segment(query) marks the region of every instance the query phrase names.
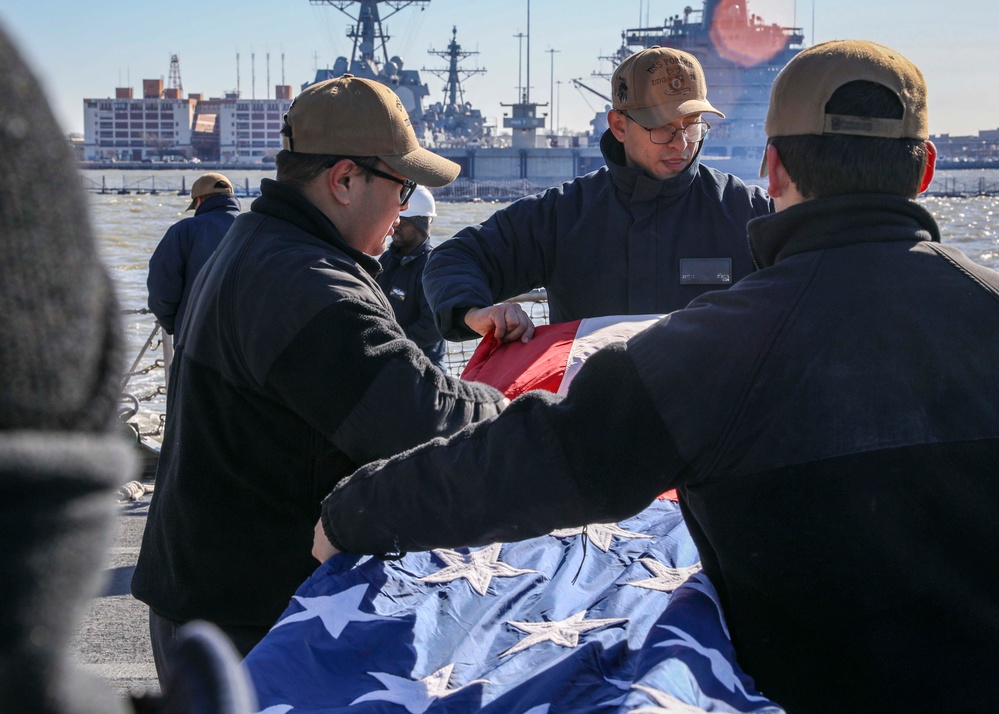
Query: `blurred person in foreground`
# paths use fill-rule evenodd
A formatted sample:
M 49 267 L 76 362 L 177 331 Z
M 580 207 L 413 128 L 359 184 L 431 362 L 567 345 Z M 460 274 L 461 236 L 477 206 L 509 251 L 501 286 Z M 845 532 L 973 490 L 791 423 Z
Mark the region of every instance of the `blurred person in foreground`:
M 167 653 L 174 673 L 158 694 L 118 697 L 107 685 L 74 663 L 71 643 L 91 600 L 100 590 L 115 528 L 115 489 L 130 479 L 137 467 L 130 443 L 122 437 L 115 413 L 124 369 L 119 308 L 108 273 L 100 262 L 75 161 L 68 142 L 57 124 L 35 78 L 0 27 L 0 179 L 0 528 L 0 712 L 7 714 L 246 714 L 256 710 L 253 692 L 234 650 L 218 630 L 205 623 L 193 623 L 179 634 L 177 646 Z
M 610 315 L 662 314 L 681 308 L 706 291 L 725 289 L 752 271 L 753 264 L 746 237 L 747 221 L 771 213 L 773 206 L 763 189 L 700 163 L 700 152 L 710 137 L 710 115 L 725 116 L 710 103 L 703 69 L 695 56 L 673 48 L 653 47 L 632 54 L 617 67 L 612 78 L 613 108 L 607 114 L 609 127 L 599 142 L 606 167 L 502 208 L 481 225 L 469 227 L 437 246 L 428 260 L 423 283 L 442 335 L 449 340 L 466 340 L 489 334 L 505 341 L 530 340 L 535 325 L 520 304 L 499 302 L 544 286 L 552 323 Z
M 430 243 L 431 225 L 437 214 L 435 201 L 430 191 L 421 185 L 417 187 L 410 199 L 408 208 L 400 213 L 400 223 L 395 229 L 387 249 L 379 258 L 382 268 L 376 279 L 388 297 L 396 318 L 408 338 L 415 342 L 433 363 L 441 369 L 445 369 L 446 344 L 437 328 L 423 289 L 422 278 L 428 257 L 433 249 Z
M 244 656 L 268 632 L 298 587 L 316 568 L 308 553 L 322 499 L 340 479 L 370 461 L 390 456 L 499 412 L 507 401 L 496 389 L 446 376 L 405 336 L 376 278 L 386 236 L 391 236 L 417 184 L 441 187 L 456 178 L 459 166 L 420 147 L 400 99 L 383 84 L 347 75 L 307 87 L 291 104 L 282 130 L 285 148 L 276 156 L 277 180 L 263 179 L 260 196 L 235 222 L 197 280 L 176 348 L 168 391 L 168 411 L 154 494 L 132 583 L 133 595 L 150 606 L 150 633 L 159 676 L 164 679 L 164 651 L 182 623 L 201 618 L 220 626 Z
M 749 223 L 750 242 L 759 270 L 727 290 L 704 295 L 624 343 L 597 352 L 581 368 L 564 399 L 537 391 L 516 399 L 500 417 L 393 459 L 370 465 L 342 482 L 325 501 L 312 552 L 321 560 L 333 554 L 445 548 L 528 538 L 564 528 L 623 519 L 645 508 L 657 494 L 676 486 L 687 525 L 720 598 L 738 660 L 762 693 L 791 712 L 988 711 L 996 708 L 992 675 L 999 666 L 999 453 L 999 275 L 942 242 L 937 223 L 914 199 L 932 180 L 936 151 L 929 138 L 925 82 L 919 69 L 898 52 L 868 41 L 832 41 L 809 48 L 790 61 L 773 84 L 766 127 L 769 138 L 763 170 L 779 213 Z

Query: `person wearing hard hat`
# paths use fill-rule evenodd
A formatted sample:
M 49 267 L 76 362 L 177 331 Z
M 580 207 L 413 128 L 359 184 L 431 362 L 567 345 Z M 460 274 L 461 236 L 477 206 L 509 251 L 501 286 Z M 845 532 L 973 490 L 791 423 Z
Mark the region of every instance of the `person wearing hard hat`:
M 408 210 L 400 212 L 400 223 L 395 229 L 388 248 L 379 258 L 383 270 L 376 279 L 388 298 L 398 321 L 407 337 L 418 345 L 431 361 L 441 369 L 445 369 L 446 344 L 435 324 L 434 317 L 424 292 L 422 278 L 427 259 L 432 249 L 430 242 L 430 226 L 436 216 L 435 201 L 430 191 L 422 186 L 418 186 L 410 198 Z

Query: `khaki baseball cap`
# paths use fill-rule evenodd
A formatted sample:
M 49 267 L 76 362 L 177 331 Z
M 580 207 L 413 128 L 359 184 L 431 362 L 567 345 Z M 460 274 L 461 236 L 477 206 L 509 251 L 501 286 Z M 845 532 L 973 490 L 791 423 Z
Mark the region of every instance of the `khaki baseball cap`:
M 724 118 L 724 114 L 712 106 L 707 99 L 707 89 L 702 68 L 695 56 L 676 49 L 653 46 L 630 55 L 616 69 L 612 77 L 613 109 L 626 113 L 638 124 L 647 128 L 654 128 L 671 123 L 682 117 L 695 113 L 709 112 Z
M 919 69 L 899 52 L 873 42 L 858 40 L 836 40 L 819 44 L 798 53 L 779 73 L 772 86 L 765 128 L 767 136 L 828 135 L 832 134 L 904 139 L 927 140 L 929 135 L 925 80 Z M 895 119 L 836 115 L 826 114 L 825 106 L 833 94 L 841 86 L 854 81 L 867 81 L 882 85 L 894 92 L 904 107 L 903 118 Z M 764 157 L 760 175 L 766 176 L 767 165 Z
M 199 177 L 192 186 L 191 193 L 192 201 L 186 210 L 191 210 L 197 207 L 197 198 L 215 194 L 234 194 L 233 186 L 227 177 L 219 173 L 208 173 Z
M 420 147 L 408 115 L 399 97 L 388 87 L 377 82 L 345 74 L 339 77 L 310 85 L 297 96 L 285 116 L 292 135 L 283 137 L 284 150 L 301 153 L 347 156 L 375 156 L 403 176 L 425 186 L 440 187 L 453 181 L 460 171 L 460 165 Z

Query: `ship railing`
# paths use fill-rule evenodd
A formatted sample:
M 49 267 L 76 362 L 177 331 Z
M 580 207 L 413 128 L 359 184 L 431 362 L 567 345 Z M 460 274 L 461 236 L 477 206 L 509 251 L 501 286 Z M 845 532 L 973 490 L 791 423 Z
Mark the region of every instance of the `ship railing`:
M 180 177 L 149 175 L 139 175 L 132 172 L 123 172 L 119 180 L 110 179 L 104 175 L 97 178 L 81 174 L 81 184 L 84 191 L 100 194 L 134 195 L 145 195 L 174 194 L 183 196 L 191 194 L 185 176 Z M 234 186 L 234 195 L 241 198 L 252 198 L 260 195 L 259 185 L 251 185 L 248 176 L 241 182 L 236 182 Z
M 159 323 L 148 308 L 125 310 L 123 314 L 128 345 L 135 355 L 122 379 L 119 418 L 131 431 L 138 445 L 148 452 L 158 453 L 165 429 L 167 382 L 173 355 L 172 338 L 163 331 Z M 481 339 L 448 343 L 445 359 L 446 372 L 460 377 Z M 507 300 L 520 304 L 537 325 L 547 324 L 549 319 L 547 296 L 543 288 Z
M 433 190 L 433 194 L 436 200 L 458 202 L 476 201 L 489 202 L 507 202 L 539 193 L 550 187 L 546 184 L 539 184 L 527 179 L 496 179 L 492 180 L 459 178 L 447 185 Z

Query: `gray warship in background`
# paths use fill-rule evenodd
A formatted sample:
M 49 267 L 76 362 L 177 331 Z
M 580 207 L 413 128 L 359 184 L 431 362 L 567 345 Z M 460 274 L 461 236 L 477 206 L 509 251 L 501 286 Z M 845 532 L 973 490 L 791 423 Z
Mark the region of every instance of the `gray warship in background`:
M 406 68 L 402 58 L 390 55 L 382 21 L 411 5 L 426 5 L 431 0 L 310 0 L 311 4 L 332 6 L 355 21 L 346 32 L 353 42 L 352 57 L 338 57 L 331 68 L 318 70 L 315 79 L 302 87 L 347 73 L 385 83 L 401 97 L 421 144 L 461 165 L 459 180 L 437 193 L 443 198 L 487 199 L 528 194 L 599 168 L 604 163 L 598 147 L 600 134 L 607 128 L 605 113 L 611 103 L 610 73 L 593 73 L 606 87 L 606 93 L 573 79 L 574 84 L 601 97 L 608 104 L 592 121 L 590 135 L 560 137 L 546 131 L 546 115 L 538 116 L 538 109 L 548 105 L 530 100 L 529 90 L 521 89 L 518 101 L 509 105 L 502 124 L 512 133 L 501 136 L 463 96 L 462 78 L 485 70 L 460 68 L 461 60 L 478 53 L 461 50 L 455 26 L 446 50 L 429 52 L 448 61 L 445 69 L 422 69 L 445 80 L 442 102 L 426 102 L 431 93 L 419 70 Z M 804 46 L 802 29 L 769 24 L 749 10 L 745 0 L 704 0 L 702 10 L 685 7 L 681 15 L 666 17 L 661 25 L 623 30 L 620 48 L 610 57 L 602 57 L 614 66 L 636 50 L 656 45 L 681 49 L 696 56 L 704 68 L 711 102 L 727 116 L 723 119 L 711 118 L 712 129 L 702 151 L 702 162 L 746 179 L 756 180 L 766 139 L 763 128 L 770 89 L 777 72 Z M 392 9 L 383 19 L 380 5 Z

